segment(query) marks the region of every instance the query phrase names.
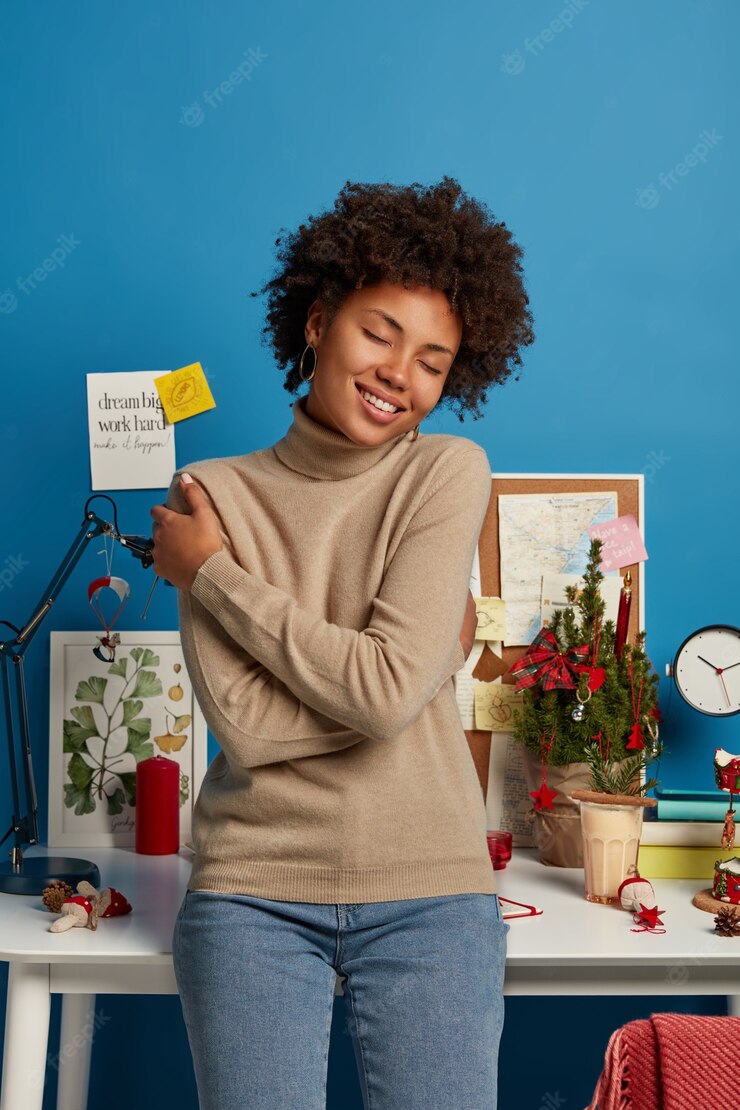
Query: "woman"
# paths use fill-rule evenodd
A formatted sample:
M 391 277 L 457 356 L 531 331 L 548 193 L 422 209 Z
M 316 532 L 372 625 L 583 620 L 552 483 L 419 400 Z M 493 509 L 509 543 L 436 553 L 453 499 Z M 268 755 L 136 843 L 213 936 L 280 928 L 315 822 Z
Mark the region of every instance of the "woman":
M 176 472 L 165 505 L 154 506 L 154 571 L 177 586 L 183 652 L 194 689 L 221 750 L 208 768 L 193 813 L 194 868 L 173 932 L 173 958 L 202 1110 L 310 1110 L 325 1106 L 327 1062 L 336 972 L 340 974 L 365 1106 L 374 1110 L 491 1110 L 495 1107 L 506 937 L 488 853 L 483 795 L 458 713 L 452 680 L 473 645 L 476 612 L 468 587 L 473 556 L 490 497 L 491 471 L 485 451 L 469 438 L 419 432 L 423 419 L 443 400 L 473 410 L 488 386 L 504 381 L 533 337 L 516 245 L 507 229 L 447 176 L 436 187 L 346 184 L 331 211 L 302 224 L 281 249 L 282 270 L 266 287 L 270 300 L 267 328 L 290 393 L 308 381 L 310 391 L 292 404 L 293 423 L 275 446 L 245 455 L 203 460 Z

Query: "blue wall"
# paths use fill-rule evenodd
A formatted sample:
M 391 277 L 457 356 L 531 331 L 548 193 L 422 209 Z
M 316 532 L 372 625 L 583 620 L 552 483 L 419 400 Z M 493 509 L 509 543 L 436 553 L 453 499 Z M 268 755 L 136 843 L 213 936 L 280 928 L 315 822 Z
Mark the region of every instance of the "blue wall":
M 23 623 L 79 527 L 89 488 L 85 373 L 103 371 L 168 370 L 201 360 L 218 407 L 177 427 L 177 462 L 256 450 L 284 434 L 292 401 L 260 336 L 262 302 L 247 296 L 272 272 L 275 236 L 329 205 L 346 179 L 432 182 L 449 172 L 507 222 L 522 246 L 537 335 L 520 380 L 491 395 L 484 419 L 462 425 L 450 411 L 431 416 L 428 429 L 468 435 L 485 446 L 495 471 L 614 471 L 646 473 L 648 650 L 659 672 L 689 630 L 712 621 L 740 624 L 734 553 L 740 537 L 736 426 L 739 394 L 731 348 L 731 319 L 737 303 L 738 224 L 732 183 L 738 171 L 736 48 L 740 13 L 730 0 L 660 0 L 631 9 L 579 0 L 511 5 L 378 2 L 354 11 L 344 3 L 259 7 L 234 1 L 63 5 L 40 0 L 0 12 L 0 79 L 4 86 L 0 330 L 3 358 L 2 440 L 8 465 L 1 489 L 0 569 L 15 568 L 0 592 L 0 618 Z M 628 1018 L 684 1004 L 680 999 L 532 1003 L 509 1001 L 501 1057 L 501 1106 L 539 1107 L 557 1092 L 571 1110 L 589 1098 L 610 1030 Z M 181 1107 L 197 1106 L 185 1034 L 177 999 L 100 998 L 110 1018 L 95 1037 L 91 1105 L 157 1105 L 157 1090 L 125 1095 L 120 1081 L 148 1051 L 159 1054 Z M 84 591 L 104 560 L 87 552 L 26 656 L 44 839 L 49 633 L 53 629 L 95 629 Z M 710 788 L 713 747 L 738 748 L 736 720 L 700 720 L 674 694 L 662 734 L 670 751 L 660 771 L 665 784 Z M 331 1107 L 361 1106 L 348 1039 L 337 1034 L 331 1055 Z M 149 533 L 149 509 L 165 490 L 116 493 L 122 530 Z M 152 578 L 117 548 L 114 572 L 128 576 L 134 592 L 122 627 L 135 628 Z M 143 628 L 176 628 L 175 595 L 160 587 Z M 249 56 L 251 77 L 222 95 L 214 90 Z M 28 278 L 59 248 L 64 257 L 39 284 Z M 12 808 L 3 770 L 0 802 L 3 830 Z M 536 1044 L 540 1063 L 535 1073 L 521 1067 Z M 45 1108 L 53 1105 L 54 1075 L 50 1072 Z

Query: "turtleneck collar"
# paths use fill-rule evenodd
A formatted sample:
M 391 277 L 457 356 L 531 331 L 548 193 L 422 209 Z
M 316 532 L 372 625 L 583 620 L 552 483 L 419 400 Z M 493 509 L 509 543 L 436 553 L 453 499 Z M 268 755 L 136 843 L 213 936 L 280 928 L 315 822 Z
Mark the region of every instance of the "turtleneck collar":
M 302 395 L 292 405 L 293 421 L 285 436 L 274 445 L 273 449 L 280 461 L 293 470 L 310 477 L 320 479 L 337 480 L 359 475 L 380 461 L 395 448 L 399 447 L 409 433 L 403 433 L 379 445 L 369 446 L 356 444 L 343 434 L 328 428 L 308 415 L 306 408 L 307 395 Z

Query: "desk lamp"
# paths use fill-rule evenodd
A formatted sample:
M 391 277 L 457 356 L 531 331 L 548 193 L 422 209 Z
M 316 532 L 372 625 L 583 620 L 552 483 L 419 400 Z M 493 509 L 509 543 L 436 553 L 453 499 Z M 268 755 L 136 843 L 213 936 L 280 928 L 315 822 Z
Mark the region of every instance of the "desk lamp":
M 23 858 L 23 846 L 38 843 L 37 799 L 33 770 L 23 660 L 24 653 L 90 540 L 104 532 L 125 547 L 147 568 L 153 563 L 153 538 L 119 533 L 115 502 L 105 494 L 94 494 L 85 504 L 82 526 L 31 617 L 21 630 L 6 621 L 0 621 L 16 633 L 14 639 L 0 640 L 0 663 L 13 799 L 13 813 L 10 827 L 1 840 L 0 845 L 13 833 L 14 839 L 10 863 L 0 863 L 0 893 L 40 894 L 53 878 L 63 880 L 75 888 L 83 878 L 98 888 L 100 884 L 100 872 L 92 861 L 75 857 L 49 856 Z M 104 497 L 113 505 L 113 526 L 89 509 L 90 502 L 97 496 Z M 26 813 L 22 816 L 19 764 L 22 768 Z M 16 673 L 11 681 L 11 667 Z

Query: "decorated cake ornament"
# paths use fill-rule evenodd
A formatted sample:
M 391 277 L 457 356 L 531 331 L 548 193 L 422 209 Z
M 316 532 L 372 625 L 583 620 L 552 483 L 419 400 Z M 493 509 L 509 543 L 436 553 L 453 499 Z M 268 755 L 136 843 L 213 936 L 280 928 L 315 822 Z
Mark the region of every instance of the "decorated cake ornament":
M 716 860 L 712 892 L 713 896 L 720 901 L 740 906 L 740 857 L 734 857 L 728 860 Z

